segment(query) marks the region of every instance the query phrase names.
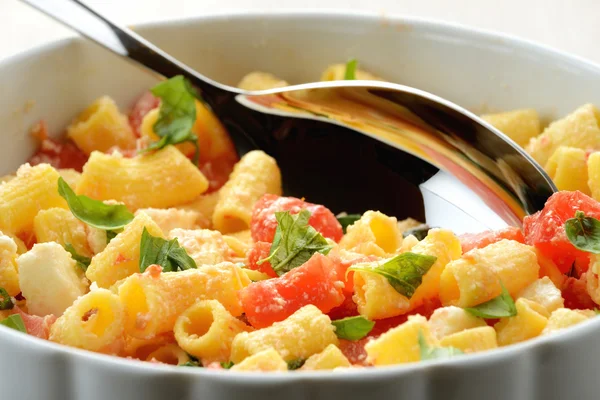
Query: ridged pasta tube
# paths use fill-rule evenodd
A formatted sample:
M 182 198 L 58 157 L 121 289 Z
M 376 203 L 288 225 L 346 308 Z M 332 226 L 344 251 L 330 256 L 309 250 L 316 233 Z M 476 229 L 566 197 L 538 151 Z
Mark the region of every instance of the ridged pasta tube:
M 524 147 L 528 144 L 529 140 L 539 135 L 541 131 L 539 115 L 535 109 L 520 109 L 511 111 L 499 113 L 481 115 L 481 118 L 488 122 L 508 136 L 520 146 Z
M 4 288 L 10 296 L 16 296 L 21 291 L 20 287 L 16 261 L 17 253 L 17 246 L 14 240 L 0 232 L 0 287 Z
M 118 288 L 119 296 L 128 311 L 126 325 L 127 333 L 132 336 L 140 338 L 147 338 L 173 330 L 177 317 L 181 314 L 198 300 L 217 300 L 234 316 L 240 316 L 243 311 L 237 292 L 251 283 L 242 269 L 231 263 L 223 263 L 216 265 L 206 265 L 201 267 L 180 272 L 160 272 L 160 267 L 149 267 L 144 274 L 137 273 L 126 279 Z
M 213 214 L 213 227 L 223 233 L 238 232 L 249 228 L 254 203 L 266 193 L 281 195 L 281 175 L 275 160 L 263 152 L 256 150 L 248 153 L 236 164 L 228 182 L 220 190 L 220 196 Z
M 268 348 L 244 359 L 241 363 L 234 365 L 230 370 L 237 371 L 257 372 L 278 371 L 282 372 L 289 370 L 286 362 L 276 350 L 272 348 Z
M 92 257 L 93 253 L 88 243 L 88 230 L 93 230 L 97 228 L 90 227 L 75 217 L 70 210 L 59 208 L 53 208 L 45 210 L 41 210 L 36 216 L 34 220 L 34 232 L 38 243 L 49 242 L 56 242 L 63 246 L 71 244 L 77 253 L 83 256 Z
M 93 152 L 84 168 L 75 192 L 100 200 L 115 200 L 124 203 L 129 209 L 134 211 L 140 208 L 166 208 L 173 207 L 187 203 L 193 200 L 208 189 L 208 181 L 196 166 L 191 163 L 189 159 L 173 146 L 168 146 L 163 149 L 129 158 L 124 157 L 118 153 L 108 154 Z
M 366 211 L 359 220 L 347 228 L 347 233 L 340 241 L 340 248 L 361 254 L 382 257 L 395 253 L 402 243 L 402 234 L 398 227 L 397 220 L 395 217 L 390 217 L 378 211 Z

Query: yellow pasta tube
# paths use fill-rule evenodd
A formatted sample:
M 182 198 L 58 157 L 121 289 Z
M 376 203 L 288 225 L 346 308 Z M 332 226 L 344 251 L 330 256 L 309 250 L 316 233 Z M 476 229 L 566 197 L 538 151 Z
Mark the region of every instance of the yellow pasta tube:
M 204 300 L 193 305 L 177 318 L 174 328 L 175 337 L 180 347 L 190 354 L 201 359 L 203 363 L 215 362 L 224 362 L 230 360 L 231 345 L 235 336 L 241 332 L 250 331 L 250 327 L 240 320 L 234 317 L 216 300 Z
M 105 96 L 98 99 L 80 114 L 76 118 L 67 129 L 67 134 L 76 144 L 82 151 L 89 155 L 94 151 L 98 151 L 105 152 L 114 146 L 124 149 L 134 149 L 136 145 L 136 138 L 130 126 L 126 116 L 120 113 L 114 101 L 109 96 Z
M 475 249 L 467 253 L 460 258 L 447 264 L 440 278 L 440 299 L 443 305 L 456 305 L 460 307 L 471 307 L 492 299 L 501 293 L 501 281 L 513 297 L 538 278 L 539 267 L 535 251 L 529 246 L 510 240 L 503 240 L 480 249 Z
M 122 348 L 124 343 L 124 335 L 123 328 L 125 316 L 125 311 L 117 296 L 105 289 L 97 289 L 77 299 L 51 327 L 49 340 L 59 343 L 92 351 L 114 354 L 118 353 Z
M 590 155 L 588 159 L 588 184 L 590 189 L 591 195 L 595 200 L 600 200 L 600 152 L 595 152 Z
M 148 208 L 140 209 L 134 214 L 137 214 L 142 212 L 149 216 L 161 229 L 164 234 L 168 235 L 170 231 L 177 228 L 186 229 L 194 229 L 201 228 L 200 220 L 201 216 L 198 212 L 194 211 L 175 208 L 164 209 Z
M 88 243 L 88 230 L 92 230 L 97 228 L 90 227 L 76 218 L 69 209 L 52 208 L 45 210 L 41 210 L 36 216 L 34 220 L 34 231 L 38 243 L 49 242 L 55 242 L 63 246 L 71 244 L 77 253 L 86 257 L 91 257 L 93 253 Z
M 100 200 L 115 200 L 123 203 L 131 210 L 136 210 L 142 208 L 165 208 L 174 207 L 191 201 L 208 189 L 208 181 L 200 171 L 182 153 L 172 146 L 168 146 L 160 150 L 135 156 L 127 159 L 118 153 L 108 154 L 93 152 L 84 168 L 75 192 Z
M 421 285 L 416 290 L 410 300 L 411 305 L 409 309 L 414 309 L 422 305 L 424 300 L 438 297 L 440 282 L 440 277 L 444 269 L 449 262 L 459 259 L 462 254 L 462 250 L 460 241 L 456 235 L 449 230 L 435 229 L 431 229 L 426 238 L 413 246 L 410 251 L 419 254 L 433 256 L 437 258 L 435 262 L 423 277 Z
M 410 307 L 410 301 L 404 296 L 396 291 L 389 283 L 386 277 L 380 275 L 375 273 L 363 271 L 354 271 L 353 279 L 354 281 L 354 292 L 353 299 L 357 306 L 359 313 L 364 317 L 371 320 L 388 318 L 406 313 Z
M 550 279 L 550 278 L 546 276 L 536 280 L 529 285 L 518 294 L 517 297 L 522 297 L 535 302 L 545 307 L 550 313 L 557 309 L 564 307 L 564 301 L 560 289 L 558 289 Z
M 82 174 L 74 169 L 58 169 L 58 171 L 61 177 L 66 181 L 69 186 L 73 188 L 77 186 L 77 185 Z
M 19 282 L 22 293 L 27 300 L 28 311 L 32 314 L 40 316 L 52 315 L 59 316 L 80 296 L 87 292 L 87 284 L 77 273 L 76 263 L 62 246 L 53 242 L 35 244 L 31 250 L 17 258 L 17 262 L 19 273 Z
M 308 358 L 304 364 L 300 369 L 303 370 L 332 370 L 336 368 L 346 368 L 351 366 L 350 362 L 337 346 L 333 344 L 329 344 L 323 351 Z
M 535 109 L 520 109 L 517 110 L 499 113 L 481 115 L 481 118 L 488 122 L 508 136 L 520 146 L 525 147 L 531 139 L 539 135 L 541 131 L 539 115 Z
M 241 89 L 246 90 L 264 90 L 281 87 L 290 86 L 286 81 L 279 78 L 272 74 L 264 72 L 259 71 L 255 71 L 247 74 L 241 79 L 237 86 Z
M 156 225 L 152 219 L 145 214 L 141 213 L 134 218 L 134 220 L 124 227 L 123 231 L 113 238 L 103 251 L 93 257 L 86 273 L 87 278 L 96 283 L 99 287 L 108 288 L 116 282 L 129 276 L 139 271 L 140 246 L 142 233 L 145 227 L 152 236 L 164 237 L 160 228 Z
M 19 279 L 16 262 L 17 252 L 17 246 L 14 240 L 0 232 L 0 287 L 4 288 L 10 296 L 16 296 L 20 291 Z
M 28 164 L 24 164 L 18 169 L 16 178 L 10 181 L 0 185 L 0 230 L 15 234 L 32 229 L 34 219 L 38 211 L 54 207 L 67 208 L 66 202 L 58 193 L 58 183 L 59 173 L 48 164 L 42 164 L 32 167 Z
M 505 318 L 494 325 L 497 335 L 498 344 L 501 346 L 517 343 L 540 335 L 547 325 L 550 314 L 543 306 L 533 301 L 523 298 L 519 298 L 515 303 L 517 310 L 517 315 L 513 317 Z
M 566 190 L 571 191 L 578 190 L 586 194 L 590 195 L 590 190 L 588 184 L 588 174 L 587 155 L 585 150 L 571 147 L 560 146 L 550 158 L 545 167 L 546 171 L 554 182 L 559 190 Z
M 550 124 L 538 137 L 534 138 L 527 144 L 526 149 L 539 164 L 544 165 L 560 146 L 566 146 L 584 149 L 600 149 L 600 128 L 598 122 L 600 118 L 600 112 L 593 104 L 587 104 L 580 107 L 572 113 L 561 119 Z
M 352 225 L 347 228 L 347 233 L 340 242 L 340 248 L 346 250 L 366 255 L 372 255 L 382 257 L 395 253 L 402 243 L 402 234 L 398 228 L 396 217 L 390 217 L 377 211 L 366 211 L 361 218 Z
M 220 232 L 206 229 L 191 230 L 179 229 L 174 229 L 169 234 L 169 239 L 177 238 L 179 243 L 187 252 L 190 257 L 195 261 L 198 266 L 203 265 L 211 265 L 220 263 L 226 261 L 232 261 L 235 256 L 234 252 L 227 244 Z
M 132 336 L 140 338 L 149 338 L 155 335 L 173 330 L 177 317 L 198 300 L 218 300 L 232 316 L 240 316 L 243 311 L 238 295 L 238 291 L 250 284 L 250 280 L 240 268 L 230 263 L 222 263 L 217 265 L 207 265 L 181 272 L 169 272 L 163 273 L 151 266 L 142 274 L 138 273 L 127 278 L 119 287 L 119 295 L 128 312 L 126 324 L 127 333 Z
M 249 228 L 253 204 L 266 193 L 281 195 L 281 175 L 275 160 L 263 152 L 256 150 L 248 153 L 236 164 L 228 182 L 220 190 L 220 196 L 213 214 L 213 226 L 223 233 L 238 232 Z
M 283 321 L 275 322 L 272 326 L 251 332 L 242 332 L 235 337 L 232 344 L 231 359 L 236 364 L 250 356 L 272 347 L 287 361 L 301 358 L 305 359 L 324 350 L 330 344 L 338 345 L 338 339 L 334 332 L 334 328 L 329 317 L 321 312 L 315 305 L 306 305 Z
M 492 326 L 483 326 L 464 330 L 446 336 L 441 339 L 439 344 L 443 347 L 453 347 L 461 350 L 466 353 L 479 352 L 496 348 L 498 347 L 496 332 Z
M 367 354 L 367 362 L 377 366 L 389 365 L 415 362 L 420 360 L 420 349 L 418 341 L 420 331 L 427 342 L 430 346 L 437 344 L 431 333 L 425 317 L 417 314 L 409 317 L 407 322 L 389 330 L 376 339 L 372 340 L 365 345 L 365 349 Z
M 185 351 L 175 344 L 170 343 L 160 347 L 149 354 L 146 359 L 147 361 L 160 362 L 166 364 L 174 365 L 178 365 L 183 364 L 191 360 L 188 355 Z
M 452 306 L 437 308 L 432 314 L 429 320 L 429 325 L 433 336 L 439 339 L 469 329 L 487 326 L 486 322 L 482 319 L 474 316 L 462 308 Z
M 124 357 L 131 357 L 142 360 L 147 360 L 149 355 L 156 350 L 168 344 L 175 344 L 175 340 L 172 331 L 164 334 L 155 336 L 149 339 L 140 339 L 125 335 L 125 345 L 120 355 Z M 114 293 L 118 295 L 118 292 Z
M 320 79 L 322 81 L 326 81 L 345 80 L 346 64 L 332 64 L 327 67 L 323 72 Z M 376 80 L 381 81 L 384 80 L 366 71 L 356 68 L 355 75 L 356 79 L 361 80 Z
M 575 310 L 564 308 L 560 308 L 553 311 L 549 318 L 546 326 L 542 332 L 543 335 L 552 333 L 566 328 L 580 323 L 596 316 L 594 311 L 590 310 Z
M 260 372 L 275 371 L 287 371 L 288 367 L 286 362 L 276 350 L 272 348 L 268 348 L 244 359 L 242 362 L 233 366 L 230 370 L 237 371 Z

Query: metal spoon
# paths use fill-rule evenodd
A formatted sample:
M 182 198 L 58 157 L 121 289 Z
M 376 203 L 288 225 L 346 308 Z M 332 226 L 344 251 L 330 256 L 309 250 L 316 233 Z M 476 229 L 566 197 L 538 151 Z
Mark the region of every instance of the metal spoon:
M 542 208 L 546 200 L 557 189 L 541 167 L 510 139 L 466 110 L 437 96 L 412 88 L 390 83 L 366 81 L 321 82 L 257 92 L 248 92 L 213 81 L 180 62 L 133 32 L 110 21 L 77 0 L 22 0 L 115 53 L 134 61 L 164 77 L 183 75 L 200 89 L 203 97 L 227 128 L 240 155 L 257 147 L 275 157 L 282 172 L 285 194 L 305 198 L 312 202 L 325 204 L 335 212 L 361 213 L 372 208 L 400 218 L 412 217 L 434 226 L 443 226 L 462 232 L 521 224 L 521 218 Z

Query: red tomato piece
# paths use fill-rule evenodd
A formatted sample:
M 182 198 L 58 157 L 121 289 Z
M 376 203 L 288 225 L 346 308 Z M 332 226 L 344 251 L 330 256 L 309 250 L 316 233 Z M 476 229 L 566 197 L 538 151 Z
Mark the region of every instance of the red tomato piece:
M 227 181 L 232 171 L 234 166 L 239 160 L 237 153 L 233 151 L 225 153 L 217 158 L 209 160 L 200 160 L 199 165 L 200 170 L 205 176 L 209 182 L 209 187 L 206 193 L 213 192 L 221 188 Z M 193 153 L 188 157 L 193 158 Z
M 460 238 L 463 254 L 473 249 L 479 249 L 504 239 L 514 240 L 524 244 L 525 240 L 522 232 L 519 228 L 513 227 L 508 227 L 503 229 L 494 231 L 487 231 L 478 233 L 461 235 Z
M 562 296 L 564 299 L 564 304 L 566 308 L 575 309 L 594 309 L 598 307 L 589 295 L 586 286 L 587 284 L 585 276 L 579 279 L 572 277 L 566 279 L 561 288 Z
M 283 197 L 271 194 L 266 194 L 254 205 L 251 223 L 251 231 L 254 241 L 272 242 L 277 225 L 275 216 L 275 212 L 288 211 L 292 214 L 297 214 L 304 209 L 311 211 L 311 216 L 309 220 L 309 224 L 324 236 L 337 242 L 342 238 L 343 234 L 342 227 L 332 212 L 324 206 L 306 202 L 300 199 L 292 197 Z
M 352 364 L 365 365 L 366 361 L 367 354 L 364 347 L 368 341 L 372 339 L 370 336 L 364 338 L 357 341 L 351 341 L 343 339 L 339 339 L 339 348 L 349 361 Z
M 329 316 L 331 320 L 336 320 L 345 318 L 359 315 L 356 304 L 353 300 L 351 295 L 347 295 L 342 304 L 332 309 L 328 312 L 328 316 Z
M 540 252 L 554 261 L 561 272 L 565 273 L 570 270 L 576 258 L 580 263 L 578 270 L 587 270 L 588 254 L 575 248 L 566 237 L 564 226 L 565 221 L 574 217 L 576 211 L 582 211 L 588 216 L 600 219 L 600 203 L 588 196 L 578 191 L 561 191 L 551 196 L 542 211 L 524 218 L 524 231 L 526 243 L 535 246 Z
M 32 128 L 31 135 L 35 138 L 40 141 L 40 147 L 28 161 L 29 165 L 37 165 L 42 163 L 46 163 L 57 169 L 65 169 L 70 168 L 81 172 L 84 164 L 88 161 L 88 156 L 79 149 L 72 141 L 60 142 L 49 137 L 46 123 L 42 120 Z
M 13 310 L 12 314 L 19 314 L 21 317 L 28 334 L 44 339 L 48 339 L 51 326 L 56 321 L 57 317 L 51 314 L 43 317 L 31 315 L 23 311 L 17 306 Z
M 253 283 L 241 290 L 239 294 L 246 316 L 251 325 L 257 328 L 261 328 L 269 326 L 276 322 L 283 320 L 305 305 L 312 304 L 325 313 L 344 302 L 343 283 L 338 278 L 334 262 L 321 254 L 316 253 L 303 265 L 294 269 L 280 277 Z
M 257 242 L 249 251 L 247 256 L 248 260 L 248 268 L 262 272 L 272 277 L 276 278 L 277 276 L 271 265 L 269 261 L 265 261 L 259 265 L 258 261 L 262 260 L 268 257 L 270 252 L 271 244 L 266 242 Z
M 149 91 L 147 91 L 138 98 L 134 105 L 129 114 L 129 121 L 132 128 L 135 134 L 139 137 L 140 135 L 140 129 L 143 119 L 148 112 L 160 105 L 160 99 L 156 97 Z

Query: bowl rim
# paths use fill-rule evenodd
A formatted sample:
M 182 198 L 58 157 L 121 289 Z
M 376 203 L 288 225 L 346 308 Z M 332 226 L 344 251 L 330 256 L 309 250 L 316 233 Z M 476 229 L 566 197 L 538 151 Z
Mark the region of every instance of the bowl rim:
M 592 333 L 600 327 L 600 319 L 593 318 L 577 325 L 545 336 L 540 336 L 526 341 L 484 352 L 468 354 L 453 358 L 371 368 L 345 368 L 342 373 L 327 371 L 305 371 L 294 373 L 252 373 L 241 371 L 223 371 L 204 368 L 186 368 L 125 358 L 93 352 L 60 344 L 22 333 L 0 325 L 0 338 L 4 336 L 10 341 L 21 342 L 33 351 L 51 352 L 58 356 L 69 357 L 71 362 L 80 361 L 93 363 L 96 367 L 115 368 L 134 374 L 186 375 L 213 379 L 231 384 L 242 384 L 248 386 L 259 386 L 270 383 L 308 382 L 335 383 L 360 378 L 362 382 L 377 381 L 387 378 L 396 378 L 419 372 L 442 372 L 449 369 L 465 367 L 477 368 L 514 359 L 526 351 L 539 351 L 560 347 L 564 341 L 574 340 Z M 331 9 L 286 9 L 271 11 L 245 10 L 213 12 L 202 15 L 167 19 L 136 24 L 133 30 L 140 32 L 169 26 L 174 27 L 196 23 L 230 20 L 242 21 L 299 19 L 312 20 L 342 20 L 355 19 L 363 23 L 376 22 L 421 29 L 425 31 L 450 34 L 504 46 L 512 49 L 527 50 L 533 54 L 538 54 L 548 59 L 575 65 L 579 68 L 586 68 L 600 75 L 600 65 L 586 59 L 534 41 L 507 34 L 424 17 L 406 16 L 395 13 L 381 13 L 366 11 L 343 11 Z M 75 43 L 83 43 L 89 40 L 78 36 L 69 36 L 42 44 L 0 59 L 0 70 L 11 64 L 17 64 L 33 57 L 52 52 Z

